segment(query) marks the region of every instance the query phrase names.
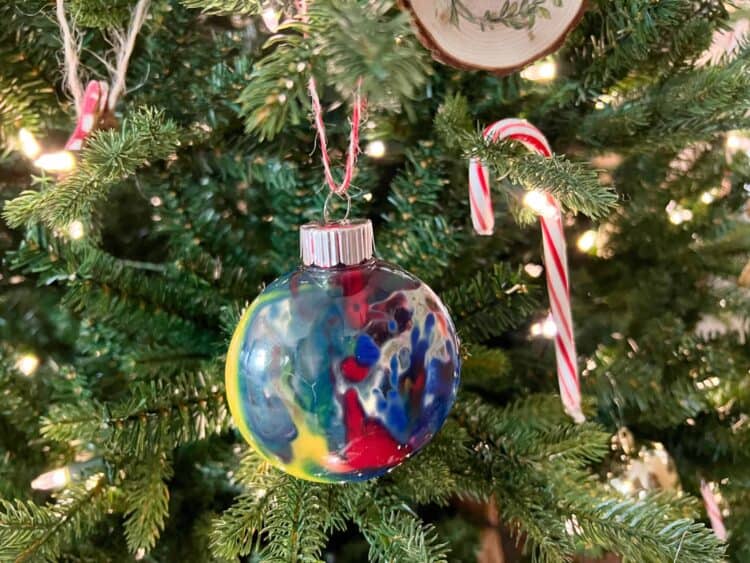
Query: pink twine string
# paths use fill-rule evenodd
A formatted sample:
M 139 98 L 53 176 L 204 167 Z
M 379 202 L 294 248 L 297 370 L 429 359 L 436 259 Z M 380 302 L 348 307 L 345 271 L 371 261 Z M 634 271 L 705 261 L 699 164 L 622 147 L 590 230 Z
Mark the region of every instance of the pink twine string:
M 331 162 L 328 150 L 326 133 L 321 104 L 317 92 L 315 79 L 311 77 L 309 83 L 309 90 L 312 102 L 315 125 L 317 130 L 317 135 L 321 150 L 321 158 L 324 168 L 326 182 L 333 193 L 339 195 L 345 194 L 349 188 L 353 177 L 359 151 L 359 137 L 361 116 L 365 104 L 360 94 L 361 86 L 361 78 L 358 83 L 352 111 L 350 139 L 343 180 L 340 184 L 336 183 L 331 171 Z

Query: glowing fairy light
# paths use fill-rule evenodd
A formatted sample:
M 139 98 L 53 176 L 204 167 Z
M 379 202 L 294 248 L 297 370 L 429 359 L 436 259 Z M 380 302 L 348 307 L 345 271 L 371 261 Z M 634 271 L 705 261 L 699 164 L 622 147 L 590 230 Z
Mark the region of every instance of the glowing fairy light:
M 546 217 L 552 216 L 557 212 L 557 208 L 550 202 L 550 198 L 544 192 L 533 190 L 528 192 L 524 195 L 523 202 L 524 206 L 525 206 L 533 211 L 537 214 Z
M 541 337 L 549 339 L 553 339 L 558 335 L 557 327 L 551 315 L 542 321 L 533 323 L 530 328 L 530 333 L 532 337 Z
M 580 251 L 586 253 L 592 250 L 596 246 L 597 238 L 597 232 L 593 230 L 587 230 L 579 236 L 577 242 L 577 246 Z
M 547 82 L 555 79 L 557 75 L 557 66 L 555 60 L 547 60 L 539 62 L 528 67 L 521 72 L 521 77 L 527 80 L 538 82 Z
M 34 161 L 35 166 L 47 172 L 54 173 L 60 173 L 72 171 L 76 165 L 76 159 L 72 152 L 65 150 L 56 152 L 43 154 Z
M 524 270 L 530 277 L 534 278 L 538 278 L 543 272 L 543 266 L 533 263 L 529 263 L 524 266 Z
M 736 131 L 732 131 L 727 134 L 725 145 L 727 149 L 731 152 L 735 152 L 747 147 L 748 142 L 748 138 Z
M 712 203 L 715 199 L 714 195 L 710 192 L 706 191 L 708 192 L 703 192 L 700 197 L 701 202 L 707 205 Z
M 35 373 L 39 366 L 40 362 L 39 358 L 35 355 L 31 353 L 28 353 L 23 355 L 17 360 L 15 365 L 19 372 L 28 377 L 32 376 Z
M 65 487 L 71 480 L 71 473 L 69 467 L 62 467 L 42 474 L 35 478 L 31 483 L 31 487 L 36 490 L 55 490 Z
M 551 315 L 549 315 L 542 324 L 542 336 L 549 339 L 552 339 L 556 337 L 558 332 L 557 327 Z
M 276 33 L 279 27 L 280 17 L 281 19 L 281 13 L 271 5 L 269 4 L 264 7 L 261 15 L 264 23 L 268 30 L 272 33 Z
M 671 200 L 665 209 L 669 220 L 672 224 L 677 225 L 693 220 L 693 214 L 691 210 L 685 208 L 673 200 Z
M 68 225 L 67 232 L 70 239 L 74 240 L 78 240 L 82 239 L 85 235 L 85 229 L 82 221 L 74 220 Z
M 32 160 L 36 159 L 41 153 L 42 149 L 32 132 L 25 128 L 21 128 L 18 133 L 18 139 L 22 153 L 28 158 Z
M 384 157 L 386 153 L 386 146 L 384 142 L 380 140 L 371 141 L 366 147 L 365 153 L 372 158 L 378 159 Z

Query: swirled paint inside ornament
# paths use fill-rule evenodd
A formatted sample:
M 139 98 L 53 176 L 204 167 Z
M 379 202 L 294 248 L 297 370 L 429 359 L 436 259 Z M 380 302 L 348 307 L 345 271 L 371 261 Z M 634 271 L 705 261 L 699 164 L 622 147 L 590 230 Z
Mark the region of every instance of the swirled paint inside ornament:
M 359 265 L 333 268 L 304 267 L 281 277 L 269 285 L 244 313 L 232 339 L 226 366 L 227 393 L 233 418 L 245 439 L 273 464 L 296 477 L 325 482 L 359 481 L 382 475 L 424 447 L 441 428 L 454 401 L 458 387 L 460 363 L 454 326 L 444 305 L 428 286 L 396 266 L 371 258 Z

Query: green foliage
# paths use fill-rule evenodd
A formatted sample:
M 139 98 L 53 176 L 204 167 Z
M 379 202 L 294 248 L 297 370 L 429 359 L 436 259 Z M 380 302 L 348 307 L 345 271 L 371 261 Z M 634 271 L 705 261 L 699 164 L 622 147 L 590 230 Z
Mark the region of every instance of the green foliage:
M 104 199 L 115 184 L 134 174 L 137 168 L 151 161 L 164 159 L 171 154 L 179 143 L 179 133 L 174 123 L 164 119 L 164 115 L 154 109 L 144 108 L 124 120 L 119 131 L 111 130 L 99 131 L 92 136 L 82 154 L 82 158 L 74 172 L 61 179 L 54 187 L 41 191 L 27 191 L 5 206 L 4 217 L 12 227 L 39 221 L 51 228 L 65 229 L 72 221 L 87 219 L 97 203 Z
M 461 287 L 448 290 L 443 297 L 445 302 L 454 314 L 454 320 L 461 334 L 471 341 L 480 342 L 520 324 L 534 311 L 538 308 L 538 289 L 520 270 L 514 271 L 512 267 L 506 263 L 494 264 L 489 272 L 479 271 Z
M 266 4 L 253 0 L 165 0 L 153 3 L 129 65 L 129 91 L 117 107 L 121 127 L 93 134 L 70 175 L 44 176 L 11 143 L 21 125 L 33 129 L 46 151 L 61 146 L 73 125 L 73 113 L 61 90 L 60 40 L 51 2 L 40 0 L 0 2 L 0 184 L 7 227 L 0 231 L 0 481 L 0 560 L 121 561 L 143 554 L 152 561 L 473 561 L 483 523 L 473 513 L 497 508 L 498 529 L 515 537 L 521 560 L 560 562 L 612 553 L 627 561 L 745 562 L 750 548 L 750 451 L 746 288 L 736 283 L 750 256 L 750 231 L 745 220 L 750 166 L 747 155 L 726 149 L 724 132 L 747 127 L 747 48 L 708 66 L 696 63 L 714 32 L 747 15 L 723 2 L 594 0 L 555 58 L 559 76 L 550 82 L 460 72 L 432 62 L 395 1 L 314 1 L 304 22 L 290 0 L 274 3 L 289 19 L 269 38 L 259 16 Z M 308 113 L 307 83 L 314 75 L 323 102 L 332 160 L 340 163 L 349 133 L 350 101 L 360 78 L 369 109 L 362 126 L 362 143 L 381 139 L 388 147 L 384 156 L 361 155 L 352 192 L 352 216 L 370 216 L 375 224 L 378 254 L 428 281 L 449 307 L 461 337 L 462 387 L 449 419 L 423 450 L 376 481 L 343 485 L 312 484 L 285 475 L 247 447 L 232 426 L 224 399 L 223 356 L 241 311 L 272 278 L 298 264 L 298 226 L 320 218 L 326 191 Z M 528 338 L 528 323 L 545 314 L 542 284 L 519 267 L 541 261 L 538 229 L 522 228 L 535 217 L 520 205 L 522 189 L 546 190 L 561 201 L 568 240 L 572 296 L 586 424 L 574 425 L 559 404 L 551 340 Z M 608 437 L 625 425 L 640 443 L 661 442 L 680 472 L 681 489 L 628 498 L 612 490 L 604 477 L 616 467 Z M 123 25 L 134 1 L 69 0 L 68 13 L 83 31 L 82 73 L 93 78 L 105 76 L 106 28 Z M 468 157 L 486 161 L 493 175 L 496 234 L 476 238 L 470 229 L 466 171 Z M 558 156 L 542 159 L 515 142 L 487 143 L 477 125 L 512 116 L 526 117 L 543 130 Z M 725 547 L 707 528 L 698 489 L 700 478 L 720 483 L 731 538 Z M 70 466 L 72 482 L 45 503 L 28 483 L 46 470 Z M 33 376 L 22 375 L 14 365 L 21 354 L 32 351 L 42 360 Z M 532 4 L 506 3 L 502 15 L 526 25 Z M 578 253 L 573 241 L 585 230 L 598 229 L 597 248 Z M 83 222 L 83 240 L 68 237 L 71 220 Z M 690 219 L 669 221 L 675 205 L 689 212 Z M 334 215 L 340 217 L 344 200 L 334 199 Z
M 407 103 L 415 98 L 429 71 L 424 54 L 411 34 L 406 13 L 392 17 L 393 2 L 388 0 L 344 5 L 334 1 L 325 0 L 311 4 L 306 24 L 292 23 L 285 26 L 285 33 L 271 37 L 265 46 L 270 52 L 257 63 L 239 100 L 247 131 L 262 140 L 272 139 L 288 124 L 298 124 L 305 115 L 308 105 L 307 83 L 311 75 L 318 77 L 320 85 L 329 83 L 339 85 L 339 96 L 348 98 L 357 86 L 357 80 L 362 79 L 362 92 L 371 106 L 393 106 L 396 102 Z
M 168 445 L 172 446 L 206 438 L 210 434 L 225 431 L 229 424 L 229 417 L 224 397 L 223 382 L 220 375 L 214 370 L 176 377 L 169 381 L 153 381 L 133 385 L 131 398 L 115 403 L 83 402 L 55 406 L 50 411 L 50 415 L 43 421 L 42 433 L 50 439 L 60 441 L 82 439 L 95 442 L 111 452 L 128 451 L 139 458 L 151 452 L 164 450 Z
M 645 0 L 616 0 L 611 2 L 595 1 L 586 13 L 568 45 L 567 58 L 576 65 L 577 89 L 570 87 L 564 90 L 566 98 L 574 91 L 581 99 L 591 99 L 606 92 L 608 88 L 626 79 L 630 70 L 636 66 L 643 69 L 638 79 L 649 81 L 673 72 L 675 66 L 680 67 L 699 55 L 709 46 L 712 31 L 715 26 L 727 20 L 726 8 L 720 3 L 704 1 L 692 3 L 681 0 L 668 0 L 656 3 Z
M 647 146 L 679 149 L 689 143 L 711 139 L 717 134 L 748 126 L 745 115 L 750 105 L 750 99 L 746 94 L 750 85 L 748 67 L 750 52 L 745 48 L 736 59 L 717 66 L 709 66 L 687 72 L 677 73 L 662 82 L 641 90 L 637 90 L 617 104 L 588 115 L 582 124 L 581 139 L 598 147 L 629 149 L 636 145 L 640 151 Z
M 496 178 L 507 178 L 515 185 L 520 185 L 529 190 L 541 190 L 550 193 L 567 209 L 576 213 L 581 212 L 593 218 L 604 216 L 615 204 L 618 199 L 612 189 L 601 186 L 596 173 L 584 164 L 570 162 L 567 158 L 556 155 L 548 158 L 529 151 L 517 142 L 508 140 L 495 143 L 484 139 L 482 134 L 466 128 L 468 121 L 466 100 L 459 95 L 448 99 L 441 108 L 435 123 L 436 129 L 449 146 L 460 147 L 464 159 L 477 158 L 489 166 Z M 513 192 L 507 192 L 505 196 L 514 197 Z M 495 190 L 504 187 L 496 183 Z
M 172 475 L 172 468 L 164 456 L 156 454 L 137 464 L 134 470 L 134 475 L 129 477 L 124 488 L 126 497 L 125 516 L 125 533 L 130 551 L 135 553 L 140 549 L 147 551 L 153 548 L 164 526 L 168 511 L 169 503 L 169 490 L 166 482 Z
M 209 14 L 237 14 L 258 15 L 262 10 L 262 2 L 259 0 L 181 0 L 184 5 L 191 8 L 198 8 Z
M 129 10 L 133 3 L 129 0 L 71 0 L 68 8 L 73 17 L 76 24 L 81 27 L 104 28 L 122 27 L 128 20 L 130 12 Z
M 16 501 L 2 501 L 0 516 L 0 557 L 20 563 L 28 561 L 57 561 L 65 547 L 83 535 L 89 522 L 101 518 L 111 504 L 108 493 L 106 481 L 102 475 L 95 475 L 85 482 L 66 489 L 58 498 L 56 503 L 44 506 L 38 506 L 32 502 Z
M 41 80 L 31 68 L 26 68 L 25 61 L 10 49 L 0 47 L 0 147 L 7 149 L 21 128 L 26 128 L 32 131 L 37 131 L 41 122 L 39 108 L 48 104 L 52 97 L 52 89 Z M 15 73 L 6 75 L 3 71 L 12 67 Z M 24 68 L 25 74 L 20 72 Z
M 387 223 L 387 229 L 377 247 L 384 258 L 397 263 L 411 263 L 417 265 L 412 270 L 415 275 L 430 282 L 439 279 L 440 275 L 449 265 L 450 261 L 460 254 L 465 237 L 461 231 L 462 219 L 457 212 L 460 205 L 448 184 L 443 164 L 437 159 L 437 152 L 431 142 L 406 151 L 406 167 L 392 180 L 388 200 L 390 205 L 383 217 Z
M 385 563 L 392 561 L 411 561 L 423 563 L 434 563 L 447 562 L 447 545 L 439 540 L 432 526 L 422 524 L 414 515 L 404 510 L 380 511 L 361 519 L 358 523 L 362 532 L 370 544 L 369 560 L 374 562 Z

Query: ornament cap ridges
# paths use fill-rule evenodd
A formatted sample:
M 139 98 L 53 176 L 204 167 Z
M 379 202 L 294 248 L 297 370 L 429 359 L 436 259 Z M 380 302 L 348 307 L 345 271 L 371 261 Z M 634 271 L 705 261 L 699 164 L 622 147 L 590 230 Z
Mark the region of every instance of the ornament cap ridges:
M 372 223 L 369 219 L 355 219 L 324 223 L 310 223 L 303 225 L 300 229 L 300 249 L 302 262 L 306 266 L 315 266 L 325 268 L 340 266 L 351 266 L 359 264 L 373 257 L 374 247 L 374 239 Z

